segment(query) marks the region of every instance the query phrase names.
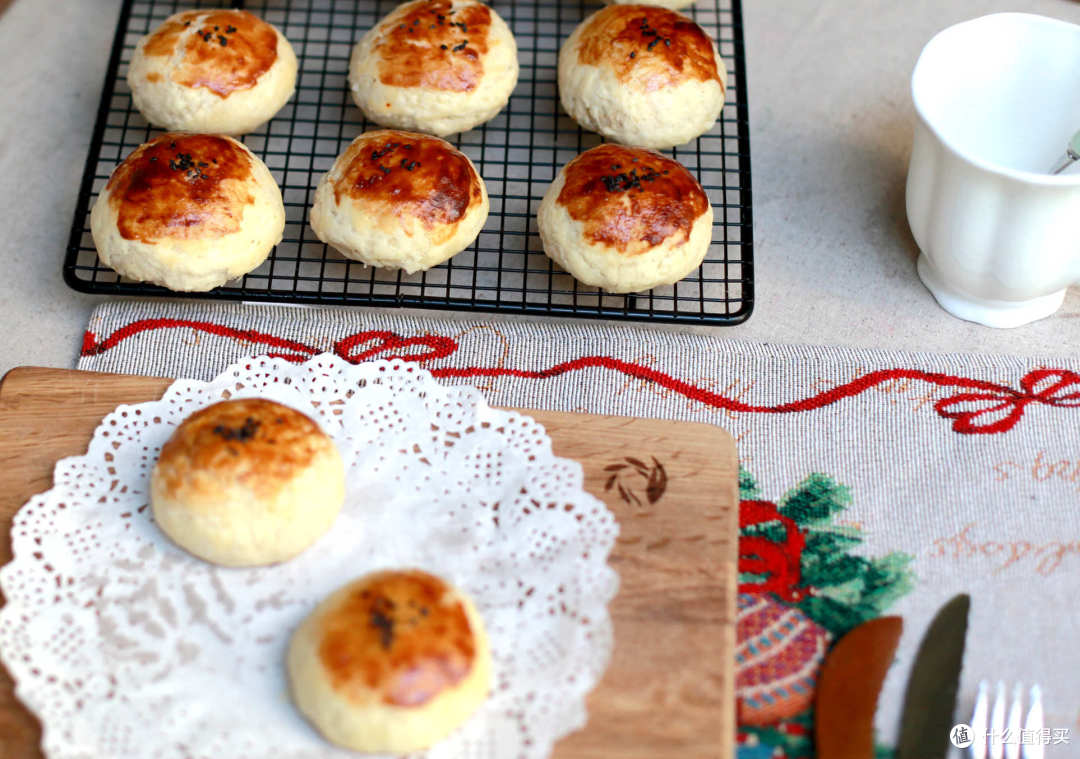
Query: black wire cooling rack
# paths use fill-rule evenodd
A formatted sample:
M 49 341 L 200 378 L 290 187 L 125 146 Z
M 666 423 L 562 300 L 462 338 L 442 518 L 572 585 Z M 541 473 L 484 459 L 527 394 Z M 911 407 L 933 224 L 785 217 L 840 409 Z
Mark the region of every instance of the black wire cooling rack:
M 560 167 L 602 139 L 581 129 L 561 110 L 555 83 L 558 48 L 579 22 L 600 6 L 578 2 L 511 0 L 491 3 L 516 34 L 521 66 L 520 79 L 507 108 L 490 122 L 451 140 L 474 161 L 489 189 L 491 214 L 476 243 L 441 266 L 414 275 L 368 267 L 345 259 L 316 238 L 306 220 L 316 184 L 351 140 L 369 126 L 351 100 L 346 80 L 351 45 L 382 16 L 398 4 L 395 0 L 271 0 L 235 2 L 276 25 L 292 43 L 301 62 L 296 95 L 270 123 L 242 139 L 268 165 L 283 191 L 287 220 L 284 239 L 256 271 L 208 293 L 180 294 L 155 286 L 124 280 L 98 260 L 90 233 L 89 209 L 115 166 L 135 148 L 158 133 L 135 110 L 126 84 L 127 66 L 137 41 L 172 13 L 192 7 L 221 7 L 222 1 L 124 0 L 118 24 L 63 269 L 65 281 L 78 291 L 98 294 L 185 297 L 249 301 L 410 307 L 722 325 L 739 323 L 749 317 L 753 306 L 752 226 L 749 136 L 740 0 L 699 0 L 688 12 L 717 42 L 728 69 L 728 99 L 720 120 L 708 134 L 667 154 L 686 165 L 704 185 L 714 208 L 713 244 L 701 268 L 677 284 L 632 295 L 611 295 L 578 283 L 544 256 L 534 220 L 541 198 Z

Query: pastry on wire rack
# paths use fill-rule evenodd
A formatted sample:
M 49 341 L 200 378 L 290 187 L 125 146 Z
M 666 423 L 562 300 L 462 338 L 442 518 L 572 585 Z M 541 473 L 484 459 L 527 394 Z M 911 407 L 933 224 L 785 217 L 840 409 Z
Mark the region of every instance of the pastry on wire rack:
M 192 10 L 174 14 L 137 43 L 129 68 L 127 80 L 135 106 L 151 124 L 170 130 L 238 135 L 251 132 L 272 118 L 294 93 L 298 63 L 289 41 L 273 26 L 245 10 L 215 10 Z
M 329 529 L 343 506 L 345 489 L 344 464 L 334 442 L 310 417 L 288 406 L 263 398 L 224 400 L 194 413 L 179 425 L 163 447 L 151 477 L 150 501 L 155 523 L 173 542 L 199 558 L 223 566 L 258 566 L 289 560 L 306 549 Z
M 419 131 L 443 136 L 468 130 L 493 118 L 507 103 L 517 81 L 519 70 L 516 42 L 508 26 L 493 9 L 475 0 L 417 0 L 400 5 L 368 31 L 354 47 L 349 68 L 349 82 L 354 101 L 368 119 L 382 126 Z
M 562 45 L 558 59 L 558 83 L 562 106 L 580 125 L 618 143 L 661 149 L 683 144 L 710 130 L 722 112 L 726 90 L 726 69 L 713 40 L 692 19 L 668 9 L 650 5 L 611 5 L 586 18 Z
M 651 150 L 605 143 L 581 154 L 563 167 L 543 198 L 538 213 L 539 232 L 547 255 L 582 283 L 616 293 L 634 292 L 676 282 L 689 274 L 701 264 L 711 243 L 713 212 L 708 197 L 699 183 L 683 165 Z
M 329 596 L 308 616 L 292 636 L 287 656 L 287 668 L 293 700 L 304 715 L 333 743 L 363 752 L 402 754 L 430 747 L 462 724 L 486 699 L 491 683 L 491 657 L 482 619 L 469 597 L 433 574 L 413 569 L 378 571 L 350 583 Z
M 426 270 L 460 252 L 475 240 L 488 217 L 489 201 L 485 183 L 467 156 L 442 139 L 424 134 L 394 130 L 374 130 L 357 136 L 318 184 L 309 220 L 318 238 L 335 248 L 346 257 L 372 266 L 402 269 L 409 273 Z
M 91 232 L 101 262 L 128 278 L 157 284 L 175 291 L 208 291 L 259 267 L 283 236 L 286 215 L 281 192 L 266 165 L 239 141 L 223 135 L 166 133 L 138 147 L 116 167 L 91 210 Z

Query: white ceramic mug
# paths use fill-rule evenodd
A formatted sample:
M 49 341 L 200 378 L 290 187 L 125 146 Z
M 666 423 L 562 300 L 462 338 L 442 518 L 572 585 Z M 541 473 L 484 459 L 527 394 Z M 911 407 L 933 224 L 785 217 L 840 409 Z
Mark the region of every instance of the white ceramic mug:
M 921 252 L 918 263 L 919 276 L 943 308 L 958 317 L 995 327 L 1015 327 L 1049 315 L 1059 308 L 1069 285 L 1080 282 L 1080 173 L 1050 175 L 1073 134 L 1080 130 L 1080 26 L 1032 14 L 1004 13 L 985 16 L 947 28 L 927 43 L 913 71 L 912 93 L 918 117 L 908 175 L 906 201 L 909 224 Z

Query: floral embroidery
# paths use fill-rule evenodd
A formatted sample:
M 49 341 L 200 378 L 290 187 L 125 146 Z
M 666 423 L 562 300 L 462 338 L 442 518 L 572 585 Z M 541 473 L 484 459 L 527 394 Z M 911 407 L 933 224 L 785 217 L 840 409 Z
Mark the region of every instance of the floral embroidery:
M 749 472 L 740 471 L 739 591 L 737 620 L 736 685 L 739 759 L 755 759 L 759 756 L 782 756 L 792 759 L 812 756 L 813 694 L 817 677 L 829 646 L 858 624 L 878 616 L 913 587 L 910 556 L 898 552 L 871 558 L 851 553 L 863 541 L 859 529 L 835 523 L 835 517 L 851 504 L 850 490 L 824 474 L 811 474 L 776 502 L 761 500 L 759 490 Z

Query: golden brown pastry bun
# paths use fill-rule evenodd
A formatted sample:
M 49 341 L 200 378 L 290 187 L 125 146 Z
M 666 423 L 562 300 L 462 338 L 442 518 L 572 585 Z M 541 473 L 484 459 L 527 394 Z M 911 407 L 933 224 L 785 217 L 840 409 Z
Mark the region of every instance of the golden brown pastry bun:
M 634 292 L 674 282 L 686 276 L 701 264 L 710 246 L 713 214 L 709 199 L 698 181 L 680 163 L 647 149 L 605 144 L 584 152 L 563 168 L 547 191 L 538 211 L 538 222 L 545 253 L 580 282 L 615 293 Z
M 442 139 L 421 134 L 391 130 L 376 130 L 359 135 L 338 159 L 316 189 L 310 222 L 317 236 L 349 258 L 374 266 L 403 269 L 409 273 L 426 270 L 457 254 L 475 240 L 488 217 L 489 203 L 485 183 L 467 156 Z
M 579 124 L 618 143 L 654 148 L 664 148 L 686 143 L 711 129 L 723 109 L 726 87 L 726 69 L 715 45 L 706 32 L 689 18 L 674 11 L 652 5 L 611 5 L 586 18 L 562 45 L 558 61 L 558 84 L 563 107 Z
M 493 9 L 476 0 L 416 0 L 400 5 L 366 33 L 353 49 L 349 71 L 349 82 L 354 101 L 367 118 L 383 126 L 426 132 L 440 136 L 465 131 L 494 117 L 506 105 L 517 81 L 519 70 L 516 44 L 510 29 Z
M 137 148 L 116 168 L 94 204 L 91 214 L 91 233 L 101 261 L 127 278 L 154 283 L 176 291 L 207 291 L 258 267 L 282 238 L 286 218 L 281 192 L 265 164 L 238 141 L 222 135 L 165 134 Z
M 160 26 L 137 43 L 128 71 L 128 83 L 135 106 L 151 124 L 170 130 L 238 135 L 252 131 L 272 118 L 294 93 L 298 64 L 290 43 L 274 26 L 243 10 L 208 9 L 181 12 L 169 17 Z
M 265 398 L 222 401 L 196 412 L 181 423 L 163 447 L 151 477 L 151 504 L 155 522 L 174 542 L 199 558 L 226 566 L 249 566 L 269 564 L 292 558 L 317 540 L 332 525 L 344 501 L 344 465 L 335 444 L 312 419 L 293 409 Z
M 293 634 L 286 661 L 293 699 L 300 710 L 331 742 L 359 751 L 400 754 L 427 748 L 445 737 L 469 717 L 486 700 L 491 678 L 490 654 L 482 620 L 469 598 L 437 577 L 419 570 L 378 571 L 346 585 L 322 602 Z

